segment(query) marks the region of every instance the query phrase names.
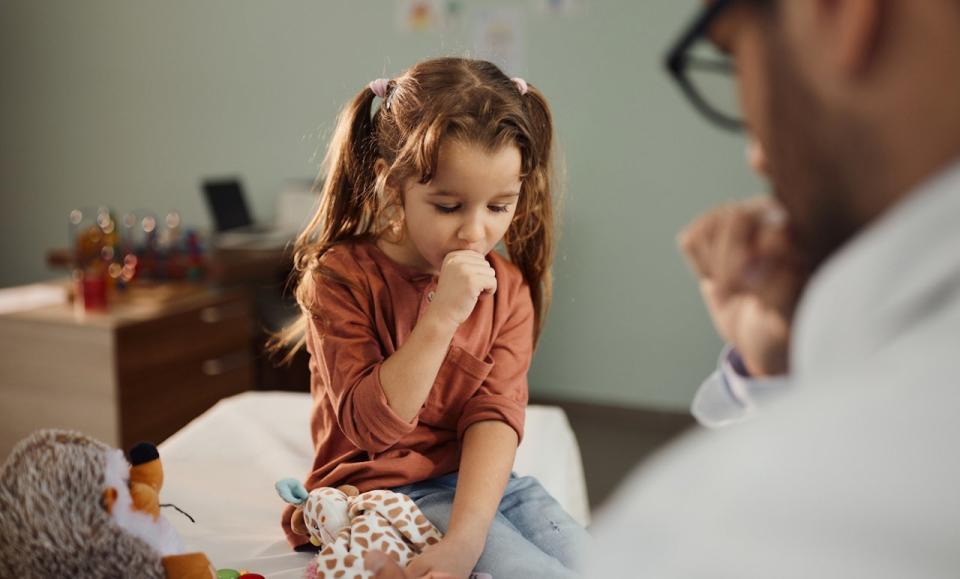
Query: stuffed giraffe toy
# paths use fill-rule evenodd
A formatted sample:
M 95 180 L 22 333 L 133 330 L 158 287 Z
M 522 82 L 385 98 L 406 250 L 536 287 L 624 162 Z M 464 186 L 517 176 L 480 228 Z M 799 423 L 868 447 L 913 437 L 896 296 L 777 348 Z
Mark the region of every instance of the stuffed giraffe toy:
M 408 496 L 386 490 L 376 490 L 360 493 L 351 484 L 336 488 L 324 487 L 307 492 L 301 483 L 294 479 L 284 479 L 276 484 L 277 491 L 284 500 L 296 507 L 291 520 L 291 527 L 295 533 L 309 537 L 311 543 L 321 549 L 305 576 L 312 579 L 371 577 L 371 573 L 363 568 L 363 559 L 368 550 L 379 550 L 404 566 L 427 547 L 440 541 L 442 535 Z

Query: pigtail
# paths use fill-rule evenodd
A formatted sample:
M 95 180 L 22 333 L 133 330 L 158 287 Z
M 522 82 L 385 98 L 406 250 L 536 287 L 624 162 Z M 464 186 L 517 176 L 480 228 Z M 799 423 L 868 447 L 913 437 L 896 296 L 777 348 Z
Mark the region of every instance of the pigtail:
M 522 144 L 527 150 L 529 157 L 528 172 L 524 179 L 523 188 L 513 223 L 504 238 L 504 243 L 512 261 L 520 270 L 530 289 L 535 315 L 534 341 L 538 341 L 552 298 L 552 279 L 551 266 L 554 254 L 555 233 L 553 197 L 553 122 L 549 106 L 541 92 L 529 84 L 527 93 L 522 97 L 529 121 L 529 135 Z
M 361 232 L 361 227 L 375 210 L 372 197 L 374 168 L 377 152 L 375 133 L 371 110 L 375 95 L 369 88 L 364 88 L 339 115 L 337 125 L 322 166 L 321 174 L 326 176 L 320 191 L 320 205 L 313 218 L 297 239 L 295 249 L 295 266 L 298 271 L 305 271 L 315 266 L 318 259 L 329 249 L 330 245 Z
M 282 362 L 289 362 L 300 348 L 305 345 L 308 316 L 318 316 L 318 310 L 314 301 L 317 278 L 327 279 L 340 283 L 348 283 L 323 266 L 322 258 L 332 247 L 344 241 L 370 237 L 379 217 L 374 166 L 378 156 L 375 117 L 371 114 L 375 95 L 369 86 L 362 90 L 339 114 L 335 130 L 322 165 L 321 174 L 315 189 L 319 186 L 320 204 L 314 216 L 296 240 L 294 247 L 294 267 L 290 279 L 296 284 L 294 294 L 304 313 L 293 323 L 270 338 L 267 350 L 276 356 L 283 352 Z

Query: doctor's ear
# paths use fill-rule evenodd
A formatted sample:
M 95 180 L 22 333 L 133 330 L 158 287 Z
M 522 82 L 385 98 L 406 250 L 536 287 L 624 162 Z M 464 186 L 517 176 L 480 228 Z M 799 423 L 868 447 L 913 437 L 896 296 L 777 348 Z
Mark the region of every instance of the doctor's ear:
M 880 0 L 818 0 L 812 4 L 816 7 L 815 23 L 826 44 L 824 54 L 834 54 L 836 70 L 839 74 L 846 76 L 858 76 L 866 71 L 872 64 L 881 35 L 884 12 L 884 3 Z

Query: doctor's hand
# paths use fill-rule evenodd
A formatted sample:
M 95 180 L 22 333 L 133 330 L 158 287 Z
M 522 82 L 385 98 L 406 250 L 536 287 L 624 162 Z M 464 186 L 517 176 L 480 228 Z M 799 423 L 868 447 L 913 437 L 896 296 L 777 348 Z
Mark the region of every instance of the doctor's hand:
M 756 377 L 785 374 L 788 366 L 788 351 L 792 320 L 801 291 L 809 276 L 806 259 L 793 238 L 785 211 L 770 197 L 760 197 L 719 207 L 695 219 L 678 235 L 678 243 L 691 268 L 698 278 L 701 292 L 715 327 L 722 338 L 736 349 L 750 373 Z

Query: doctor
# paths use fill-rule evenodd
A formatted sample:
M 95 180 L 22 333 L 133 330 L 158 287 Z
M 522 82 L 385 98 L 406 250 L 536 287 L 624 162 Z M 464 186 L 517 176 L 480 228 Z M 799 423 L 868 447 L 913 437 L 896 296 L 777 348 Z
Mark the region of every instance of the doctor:
M 739 420 L 759 403 L 767 407 L 735 428 L 691 435 L 632 476 L 595 526 L 599 548 L 588 570 L 589 577 L 872 578 L 960 577 L 960 216 L 960 2 L 950 0 L 719 0 L 707 4 L 673 50 L 670 69 L 694 104 L 722 127 L 747 128 L 756 141 L 752 164 L 769 175 L 775 201 L 754 200 L 713 211 L 693 223 L 681 236 L 681 244 L 695 272 L 718 331 L 735 347 L 723 358 L 721 372 L 702 387 L 693 409 L 705 423 Z M 698 71 L 735 70 L 689 57 L 691 48 L 699 42 L 711 43 L 734 62 L 743 117 L 733 117 L 694 82 Z M 785 372 L 791 385 L 786 391 L 768 398 L 765 393 L 782 389 Z

